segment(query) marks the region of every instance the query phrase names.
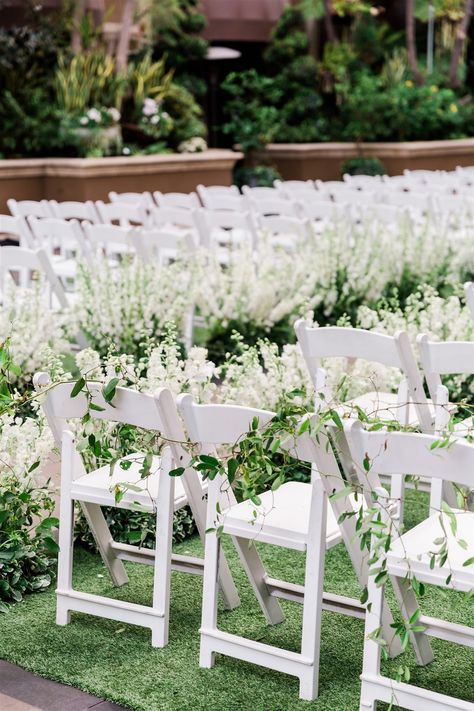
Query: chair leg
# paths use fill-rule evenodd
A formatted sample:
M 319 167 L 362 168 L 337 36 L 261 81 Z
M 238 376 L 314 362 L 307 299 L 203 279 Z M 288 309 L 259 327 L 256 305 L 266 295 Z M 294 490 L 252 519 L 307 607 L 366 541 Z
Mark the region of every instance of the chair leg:
M 165 647 L 168 642 L 171 575 L 172 535 L 173 519 L 174 479 L 168 475 L 167 470 L 160 472 L 159 490 L 157 502 L 156 540 L 155 553 L 153 599 L 153 607 L 159 616 L 155 619 L 152 629 L 152 647 Z
M 377 701 L 372 699 L 367 696 L 367 693 L 364 688 L 364 682 L 362 682 L 361 695 L 360 704 L 360 708 L 359 706 L 360 711 L 376 711 L 377 707 Z
M 320 647 L 325 556 L 326 536 L 327 498 L 320 477 L 314 476 L 312 488 L 311 517 L 306 554 L 305 579 L 305 595 L 303 611 L 301 652 L 304 657 L 312 659 L 312 665 L 300 676 L 300 698 L 311 701 L 318 697 Z
M 202 628 L 205 630 L 217 630 L 218 589 L 218 572 L 220 552 L 220 541 L 215 530 L 212 530 L 206 533 L 205 544 L 205 555 L 203 583 L 202 612 Z M 209 638 L 205 635 L 201 635 L 200 646 L 200 653 L 199 666 L 205 668 L 213 668 L 215 660 L 215 654 L 209 644 Z
M 410 582 L 404 578 L 392 577 L 391 580 L 404 621 L 408 621 L 419 607 L 416 597 Z M 416 656 L 418 665 L 424 666 L 433 661 L 434 656 L 428 636 L 422 632 L 410 633 L 410 637 Z
M 225 609 L 232 610 L 240 605 L 240 598 L 234 581 L 226 558 L 221 547 L 219 555 L 219 582 L 220 590 L 223 600 Z
M 254 544 L 247 539 L 243 539 L 233 536 L 232 539 L 239 555 L 240 560 L 245 570 L 268 624 L 273 625 L 281 623 L 284 619 L 284 614 L 282 609 L 276 598 L 270 595 L 265 581 L 267 574 Z
M 383 614 L 384 594 L 385 585 L 378 587 L 375 582 L 374 576 L 369 576 L 367 585 L 368 595 L 368 600 L 365 621 L 365 631 L 363 657 L 363 667 L 362 680 L 365 673 L 373 677 L 380 677 L 381 645 L 371 636 L 380 632 Z M 367 708 L 370 709 L 370 703 L 375 703 L 372 699 Z M 361 706 L 364 710 L 367 706 Z
M 66 595 L 62 595 L 62 593 L 68 593 L 72 588 L 73 546 L 74 503 L 66 490 L 61 493 L 60 510 L 59 540 L 57 591 L 56 624 L 63 626 L 69 624 L 71 614 L 68 605 L 68 599 Z
M 113 539 L 110 532 L 101 509 L 99 505 L 86 502 L 81 502 L 81 506 L 89 526 L 93 534 L 104 564 L 108 570 L 114 585 L 118 587 L 128 583 L 129 579 L 123 563 L 117 556 L 112 547 Z

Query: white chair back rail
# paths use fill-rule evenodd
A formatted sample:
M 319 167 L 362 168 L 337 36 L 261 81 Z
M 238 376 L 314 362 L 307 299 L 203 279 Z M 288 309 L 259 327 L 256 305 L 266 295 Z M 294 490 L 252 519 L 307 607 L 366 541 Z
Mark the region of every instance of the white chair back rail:
M 51 210 L 53 216 L 60 219 L 67 220 L 73 219 L 81 221 L 86 220 L 92 223 L 97 223 L 101 221 L 93 201 L 89 200 L 84 202 L 70 201 L 58 202 L 54 200 L 50 200 L 49 203 Z
M 118 193 L 112 190 L 108 195 L 110 202 L 126 203 L 127 204 L 138 205 L 146 210 L 150 210 L 151 208 L 155 207 L 155 203 L 150 192 L 146 191 L 142 193 L 136 192 L 130 192 Z
M 98 250 L 104 254 L 109 258 L 115 259 L 126 254 L 134 255 L 137 249 L 136 228 L 130 227 L 122 227 L 112 224 L 91 224 L 84 221 L 83 228 L 86 238 L 86 242 L 84 256 L 88 262 L 91 269 L 94 269 L 95 255 Z
M 7 273 L 17 272 L 19 279 L 19 286 L 26 288 L 33 286 L 32 277 L 33 273 L 40 273 L 46 278 L 46 282 L 49 288 L 49 305 L 52 306 L 52 295 L 56 297 L 58 303 L 61 308 L 67 308 L 69 304 L 63 287 L 56 275 L 47 254 L 44 250 L 31 250 L 21 247 L 5 246 L 0 249 L 0 287 L 2 294 L 4 300 L 5 296 L 5 277 Z
M 147 226 L 149 223 L 149 217 L 145 208 L 142 204 L 123 202 L 114 202 L 106 203 L 97 200 L 95 204 L 102 223 L 107 224 L 117 224 L 121 226 L 129 226 L 136 225 Z
M 156 190 L 153 194 L 156 204 L 160 207 L 181 208 L 189 210 L 198 209 L 201 205 L 198 196 L 195 192 L 187 193 L 174 192 L 164 193 Z
M 22 217 L 26 218 L 31 217 L 44 218 L 53 216 L 50 206 L 47 200 L 36 201 L 32 200 L 26 200 L 18 201 L 14 199 L 7 200 L 7 205 L 12 215 L 16 217 Z
M 219 198 L 226 197 L 240 197 L 240 190 L 235 185 L 227 186 L 205 186 L 201 184 L 196 187 L 197 193 L 202 204 L 205 208 L 214 209 L 214 203 L 213 201 L 215 197 Z

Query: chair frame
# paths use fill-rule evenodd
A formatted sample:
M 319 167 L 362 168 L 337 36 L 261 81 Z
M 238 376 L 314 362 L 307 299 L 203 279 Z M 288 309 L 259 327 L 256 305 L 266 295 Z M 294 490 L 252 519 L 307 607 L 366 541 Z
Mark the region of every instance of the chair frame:
M 321 613 L 324 609 L 363 619 L 366 608 L 357 600 L 323 592 L 323 581 L 325 549 L 344 541 L 357 576 L 362 587 L 366 584 L 367 564 L 358 546 L 354 545 L 355 517 L 349 517 L 340 523 L 340 534 L 334 539 L 326 539 L 326 517 L 328 496 L 345 487 L 332 448 L 323 446 L 327 442 L 324 431 L 319 431 L 324 443 L 317 446 L 307 433 L 285 448 L 296 458 L 313 462 L 311 485 L 311 513 L 306 547 L 306 586 L 269 578 L 255 547 L 255 539 L 298 550 L 305 550 L 294 543 L 274 537 L 250 536 L 237 527 L 226 528 L 224 517 L 223 530 L 231 536 L 260 606 L 269 624 L 277 624 L 285 618 L 277 599 L 284 599 L 304 604 L 301 654 L 287 651 L 221 631 L 217 625 L 217 577 L 220 540 L 216 532 L 217 503 L 223 503 L 222 486 L 225 486 L 227 502 L 231 506 L 237 502 L 226 478 L 218 477 L 209 482 L 201 636 L 200 666 L 210 669 L 214 664 L 215 653 L 220 653 L 294 675 L 300 679 L 300 697 L 311 700 L 317 697 L 318 685 Z M 247 432 L 253 419 L 257 417 L 261 426 L 265 426 L 276 414 L 272 412 L 230 405 L 197 405 L 189 394 L 178 396 L 177 404 L 191 440 L 201 445 L 201 453 L 215 454 L 215 446 L 236 441 Z M 383 624 L 386 637 L 389 641 L 393 636 L 390 611 L 385 607 Z M 347 510 L 347 501 L 342 498 L 330 502 L 337 520 L 342 512 Z M 400 652 L 400 646 L 396 643 L 389 647 L 394 657 Z
M 423 477 L 439 479 L 446 483 L 454 483 L 467 487 L 472 486 L 472 473 L 474 469 L 474 445 L 459 441 L 437 453 L 430 450 L 437 439 L 436 435 L 395 432 L 366 432 L 359 421 L 346 425 L 346 433 L 354 461 L 361 463 L 358 469 L 361 485 L 378 493 L 379 499 L 376 505 L 385 524 L 390 525 L 387 494 L 380 486 L 380 475 L 392 472 L 408 472 Z M 393 680 L 383 676 L 380 669 L 381 647 L 375 638 L 382 621 L 384 585 L 377 586 L 374 574 L 368 578 L 368 612 L 366 618 L 360 711 L 376 711 L 377 701 L 394 702 L 411 711 L 472 711 L 472 703 L 461 700 L 407 683 Z M 410 638 L 415 650 L 418 664 L 422 666 L 429 664 L 434 658 L 429 640 L 431 636 L 474 648 L 474 628 L 423 615 L 417 619 L 417 624 L 423 627 L 424 631 L 410 632 Z M 419 607 L 416 597 L 407 575 L 406 566 L 388 562 L 387 567 L 404 620 L 409 620 Z M 446 577 L 441 571 L 409 558 L 409 564 L 413 566 L 413 573 L 419 581 L 447 589 Z M 453 576 L 450 587 L 466 593 L 471 587 L 468 580 L 469 574 L 466 570 L 463 576 Z M 371 556 L 377 551 L 377 568 L 383 565 L 386 554 L 374 535 L 372 539 Z M 362 466 L 362 461 L 368 457 L 371 463 L 368 473 Z M 385 502 L 381 509 L 380 502 Z
M 157 513 L 161 519 L 169 521 L 169 527 L 160 534 L 158 552 L 113 540 L 100 506 L 100 502 L 82 501 L 81 507 L 96 542 L 103 561 L 115 586 L 121 586 L 129 582 L 123 561 L 127 561 L 155 566 L 155 578 L 157 611 L 150 613 L 150 608 L 135 609 L 129 614 L 129 604 L 107 599 L 96 600 L 81 593 L 72 593 L 71 573 L 72 567 L 72 549 L 71 540 L 73 524 L 71 485 L 77 472 L 85 473 L 84 465 L 74 446 L 74 437 L 68 430 L 68 420 L 82 417 L 88 409 L 84 395 L 70 398 L 74 383 L 62 383 L 53 386 L 47 373 L 36 373 L 33 383 L 37 391 L 48 388 L 42 407 L 56 443 L 62 452 L 61 478 L 60 549 L 64 550 L 61 565 L 63 573 L 58 579 L 58 624 L 68 624 L 71 610 L 75 610 L 141 625 L 152 629 L 152 646 L 166 646 L 168 637 L 170 571 L 177 571 L 203 575 L 204 559 L 172 553 L 171 544 L 174 481 L 172 477 L 164 476 L 163 494 L 160 486 Z M 169 440 L 169 453 L 163 463 L 163 473 L 169 472 L 173 463 L 185 468 L 181 481 L 200 536 L 204 541 L 206 508 L 203 489 L 194 470 L 189 467 L 190 457 L 183 445 L 187 441 L 171 392 L 164 387 L 152 396 L 125 388 L 118 388 L 113 405 L 106 404 L 96 382 L 89 385 L 93 395 L 93 401 L 104 410 L 90 410 L 92 418 L 118 422 L 122 416 L 132 425 L 162 432 L 164 437 Z M 219 562 L 219 583 L 225 606 L 231 610 L 241 602 L 226 560 L 222 553 Z M 162 581 L 157 583 L 156 560 L 160 560 Z

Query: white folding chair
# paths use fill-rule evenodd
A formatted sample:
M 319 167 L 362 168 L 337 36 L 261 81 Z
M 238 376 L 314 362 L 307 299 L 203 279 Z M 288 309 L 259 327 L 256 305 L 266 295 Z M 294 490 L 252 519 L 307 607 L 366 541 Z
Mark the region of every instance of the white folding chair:
M 438 421 L 447 424 L 451 415 L 456 408 L 455 404 L 445 403 L 445 390 L 441 379 L 442 375 L 454 375 L 461 374 L 470 375 L 474 374 L 474 342 L 439 342 L 431 341 L 426 334 L 420 334 L 417 339 L 420 358 L 430 396 L 436 410 L 442 409 L 438 416 Z M 455 435 L 462 436 L 473 434 L 473 418 L 470 417 L 454 425 Z M 436 503 L 436 507 L 439 511 L 440 504 Z
M 466 301 L 468 307 L 471 313 L 474 322 L 474 282 L 466 282 L 464 285 L 464 289 Z
M 331 406 L 343 417 L 357 416 L 359 409 L 369 418 L 378 418 L 384 420 L 394 420 L 404 425 L 418 425 L 424 432 L 431 432 L 433 428 L 433 418 L 424 392 L 422 375 L 419 370 L 406 332 L 399 331 L 394 337 L 362 329 L 339 327 L 327 327 L 315 328 L 308 325 L 304 320 L 300 319 L 295 324 L 296 335 L 311 378 L 315 389 L 315 404 L 317 410 Z M 397 393 L 370 390 L 364 394 L 342 403 L 334 402 L 334 396 L 327 384 L 326 373 L 321 365 L 321 361 L 330 358 L 347 358 L 347 370 L 349 374 L 354 362 L 359 359 L 397 369 L 404 375 Z M 403 521 L 404 489 L 404 477 L 393 477 L 391 481 L 392 496 L 399 501 L 399 516 Z M 353 476 L 347 450 L 342 458 L 348 476 Z
M 277 187 L 252 187 L 245 185 L 242 188 L 242 192 L 246 197 L 250 198 L 255 201 L 266 200 L 277 200 L 281 199 L 281 194 Z
M 60 219 L 67 220 L 74 219 L 80 221 L 86 220 L 92 223 L 99 223 L 100 219 L 93 201 L 89 200 L 84 202 L 74 201 L 68 201 L 58 202 L 54 200 L 50 200 L 49 203 L 53 216 Z
M 114 224 L 124 227 L 137 226 L 148 226 L 150 223 L 150 219 L 144 206 L 136 203 L 122 202 L 115 202 L 105 203 L 102 201 L 96 201 L 95 205 L 102 223 L 111 225 Z
M 57 445 L 61 447 L 61 486 L 57 604 L 57 625 L 69 624 L 71 610 L 147 627 L 152 630 L 152 646 L 164 647 L 168 640 L 170 582 L 171 569 L 200 575 L 203 570 L 203 559 L 182 555 L 173 555 L 171 551 L 173 512 L 187 505 L 191 507 L 200 535 L 204 536 L 205 518 L 204 488 L 198 475 L 188 467 L 190 459 L 182 445 L 186 440 L 170 391 L 163 389 L 153 396 L 118 387 L 112 404 L 106 403 L 98 383 L 88 382 L 88 388 L 92 402 L 98 409 L 89 409 L 86 397 L 83 393 L 71 398 L 74 383 L 62 383 L 48 389 L 43 402 L 43 408 Z M 80 502 L 101 554 L 115 584 L 122 585 L 129 581 L 122 560 L 154 565 L 153 603 L 151 608 L 74 590 L 72 584 L 74 501 Z M 145 454 L 130 454 L 111 468 L 109 464 L 87 473 L 67 421 L 82 418 L 88 411 L 92 419 L 129 425 L 153 432 L 161 432 L 171 443 L 162 450 L 161 456 L 154 455 L 149 476 L 141 478 L 141 470 Z M 109 506 L 155 513 L 157 517 L 156 548 L 151 550 L 113 541 L 100 507 Z M 221 555 L 219 577 L 226 606 L 232 608 L 239 604 L 239 597 L 225 559 Z M 35 388 L 40 389 L 51 385 L 48 374 L 40 373 L 34 377 Z M 184 467 L 182 477 L 169 476 L 170 469 Z M 116 501 L 114 490 L 123 484 L 121 501 Z
M 7 200 L 7 205 L 12 215 L 18 217 L 28 218 L 29 217 L 44 218 L 53 216 L 51 209 L 47 200 L 36 201 L 32 200 L 26 200 L 18 201 L 14 199 Z
M 180 208 L 191 210 L 197 209 L 202 206 L 195 192 L 187 193 L 172 192 L 166 193 L 162 193 L 156 190 L 153 194 L 156 203 L 159 207 Z
M 258 216 L 258 224 L 260 228 L 270 239 L 271 244 L 284 247 L 286 249 L 293 250 L 297 242 L 311 238 L 313 234 L 309 220 L 279 215 Z
M 382 175 L 351 175 L 346 172 L 343 176 L 343 181 L 353 188 L 359 190 L 366 190 L 377 191 L 382 183 Z
M 115 191 L 110 191 L 108 195 L 110 202 L 116 202 L 130 204 L 138 204 L 146 210 L 150 210 L 151 208 L 155 207 L 155 203 L 151 194 L 148 190 L 141 193 L 137 192 L 130 192 L 118 193 Z
M 247 196 L 248 204 L 249 208 L 254 215 L 263 216 L 275 216 L 300 217 L 297 203 L 294 199 L 290 200 L 279 197 L 273 198 L 260 198 L 256 199 L 252 196 Z
M 307 199 L 302 200 L 299 195 L 295 195 L 300 213 L 303 217 L 310 220 L 313 228 L 319 232 L 326 225 L 336 222 L 341 219 L 350 219 L 350 209 L 348 205 L 344 203 L 335 203 L 329 200 Z
M 287 199 L 299 199 L 303 196 L 307 199 L 315 195 L 315 186 L 313 180 L 289 180 L 283 181 L 278 179 L 274 181 L 274 187 L 278 192 L 280 197 Z
M 84 240 L 79 223 L 75 220 L 64 220 L 56 218 L 48 218 L 38 219 L 34 217 L 29 217 L 28 222 L 35 240 L 35 246 L 44 249 L 48 254 L 55 272 L 61 279 L 65 286 L 74 282 L 77 269 L 76 257 L 78 252 L 83 250 Z
M 199 184 L 196 189 L 198 195 L 201 202 L 204 207 L 211 210 L 216 208 L 215 198 L 241 197 L 239 190 L 235 185 L 227 186 L 206 186 Z
M 31 250 L 23 247 L 5 246 L 0 249 L 0 289 L 2 296 L 2 302 L 5 306 L 5 282 L 7 274 L 13 277 L 15 282 L 22 288 L 31 288 L 33 284 L 32 276 L 38 273 L 44 276 L 48 287 L 47 304 L 53 306 L 52 296 L 55 297 L 60 308 L 69 308 L 68 300 L 62 285 L 55 273 L 45 250 Z
M 177 258 L 183 249 L 192 253 L 197 247 L 194 236 L 191 231 L 185 232 L 179 232 L 163 229 L 135 229 L 133 237 L 137 253 L 143 261 L 148 262 L 154 259 L 160 266 L 164 266 Z
M 123 227 L 112 224 L 91 224 L 83 221 L 82 225 L 86 239 L 83 252 L 83 255 L 88 264 L 90 269 L 94 270 L 95 258 L 97 251 L 106 256 L 109 261 L 113 264 L 126 255 L 134 257 L 137 252 L 137 229 L 133 227 Z
M 213 667 L 215 653 L 220 653 L 296 676 L 300 679 L 300 698 L 311 699 L 317 697 L 321 614 L 323 608 L 362 618 L 365 614 L 364 608 L 358 601 L 323 592 L 323 583 L 325 550 L 344 540 L 361 586 L 366 585 L 366 565 L 359 547 L 354 544 L 355 518 L 351 516 L 339 518 L 343 511 L 354 511 L 352 498 L 339 496 L 327 510 L 327 495 L 345 487 L 325 432 L 321 429 L 318 443 L 307 433 L 282 444 L 291 457 L 314 464 L 311 483 L 286 482 L 274 491 L 268 490 L 259 495 L 260 505 L 247 500 L 237 504 L 232 488 L 225 478 L 218 476 L 209 481 L 201 637 L 200 667 Z M 281 622 L 284 616 L 276 598 L 281 598 L 304 604 L 301 654 L 292 652 L 221 631 L 217 625 L 217 578 L 220 541 L 215 529 L 222 526 L 222 533 L 232 536 L 242 562 L 267 621 L 271 624 Z M 253 421 L 257 419 L 259 430 L 265 428 L 276 413 L 231 405 L 197 405 L 189 394 L 178 397 L 178 406 L 192 442 L 200 443 L 202 454 L 216 455 L 216 447 L 235 443 L 251 430 Z M 305 586 L 270 578 L 264 569 L 254 545 L 258 541 L 306 552 Z M 384 612 L 384 630 L 388 639 L 393 638 L 390 629 L 390 614 L 387 607 Z M 399 644 L 391 649 L 394 655 L 400 652 Z
M 11 215 L 0 215 L 0 235 L 14 241 L 18 241 L 19 246 L 26 248 L 33 248 L 33 238 L 28 225 L 24 217 L 15 217 Z
M 419 614 L 419 606 L 410 581 L 415 577 L 418 582 L 464 593 L 471 591 L 474 579 L 474 512 L 457 509 L 449 513 L 433 514 L 410 530 L 397 537 L 396 524 L 389 516 L 390 502 L 380 485 L 380 475 L 391 473 L 410 474 L 430 479 L 438 479 L 472 491 L 474 466 L 474 445 L 459 440 L 445 448 L 436 448 L 437 436 L 402 432 L 366 432 L 358 421 L 347 425 L 346 434 L 362 486 L 378 495 L 374 504 L 378 517 L 392 535 L 387 551 L 381 541 L 382 529 L 377 525 L 377 533 L 373 536 L 371 553 L 373 569 L 381 570 L 383 565 L 391 579 L 403 617 L 415 650 L 418 664 L 425 665 L 434 660 L 428 636 L 433 636 L 474 649 L 474 629 L 466 625 L 450 623 L 444 620 Z M 360 711 L 375 711 L 379 700 L 413 711 L 471 711 L 474 704 L 404 682 L 388 678 L 380 672 L 381 646 L 378 637 L 383 612 L 384 584 L 375 583 L 376 574 L 371 574 L 368 580 L 368 609 L 365 625 L 364 650 Z M 438 556 L 432 563 L 433 553 L 446 544 L 446 558 Z M 416 619 L 416 631 L 411 631 L 412 619 Z M 466 550 L 458 543 L 461 539 L 465 541 Z
M 253 219 L 250 213 L 246 212 L 236 212 L 225 210 L 213 210 L 201 208 L 195 212 L 200 238 L 200 244 L 208 249 L 212 249 L 222 245 L 227 248 L 244 244 L 249 244 L 255 251 L 257 243 L 257 230 Z
M 186 241 L 190 232 L 193 236 L 193 240 L 197 246 L 200 240 L 198 225 L 198 220 L 196 214 L 197 210 L 191 210 L 181 207 L 155 207 L 150 211 L 151 225 L 150 230 L 156 227 L 160 230 L 164 230 L 171 233 L 173 232 L 180 236 Z

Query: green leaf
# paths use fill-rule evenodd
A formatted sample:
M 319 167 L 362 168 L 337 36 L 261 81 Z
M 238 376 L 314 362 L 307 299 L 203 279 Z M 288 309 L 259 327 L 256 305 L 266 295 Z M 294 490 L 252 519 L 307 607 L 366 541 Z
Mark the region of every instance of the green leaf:
M 463 567 L 467 567 L 474 564 L 474 557 L 472 557 L 463 562 Z
M 9 612 L 9 607 L 7 604 L 0 600 L 0 613 L 4 613 L 5 614 Z
M 43 539 L 43 543 L 46 548 L 49 552 L 53 554 L 57 554 L 59 551 L 59 545 L 52 537 L 48 536 Z
M 179 467 L 169 471 L 169 476 L 175 477 L 180 476 L 184 473 L 185 469 L 184 467 Z
M 228 460 L 227 467 L 227 474 L 229 482 L 229 483 L 233 483 L 235 479 L 235 475 L 238 469 L 239 463 L 237 459 L 233 458 L 232 458 Z
M 85 379 L 81 377 L 75 384 L 70 394 L 70 397 L 73 398 L 75 397 L 81 392 L 85 385 Z
M 332 501 L 336 501 L 343 498 L 347 497 L 348 495 L 353 493 L 353 489 L 351 486 L 347 486 L 330 495 L 329 499 Z

